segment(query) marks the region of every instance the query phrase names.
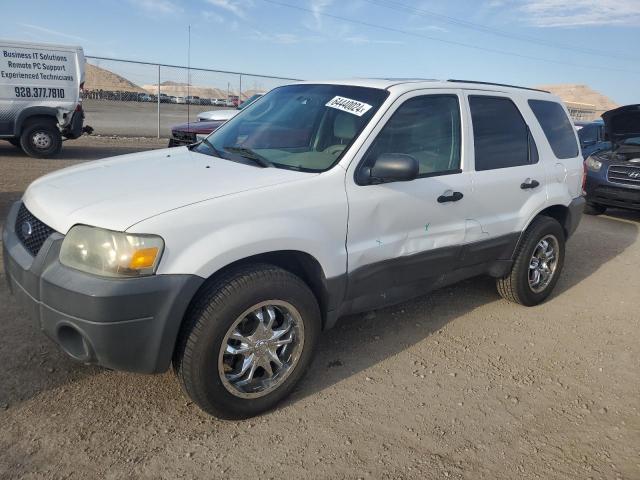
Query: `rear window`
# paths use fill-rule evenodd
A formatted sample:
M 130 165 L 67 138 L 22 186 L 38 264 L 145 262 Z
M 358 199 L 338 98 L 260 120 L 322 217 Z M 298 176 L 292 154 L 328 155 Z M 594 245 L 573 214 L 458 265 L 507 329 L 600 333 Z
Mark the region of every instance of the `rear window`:
M 572 158 L 578 156 L 578 148 L 573 127 L 561 105 L 556 102 L 540 100 L 529 100 L 528 102 L 533 112 L 541 126 L 546 137 L 556 157 L 560 159 Z

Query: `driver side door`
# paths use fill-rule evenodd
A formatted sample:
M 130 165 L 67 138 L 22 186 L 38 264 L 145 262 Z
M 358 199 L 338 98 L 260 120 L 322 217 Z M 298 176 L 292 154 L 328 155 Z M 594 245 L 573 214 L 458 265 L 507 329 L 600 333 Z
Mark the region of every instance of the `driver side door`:
M 466 119 L 464 98 L 458 92 L 443 90 L 414 91 L 401 97 L 395 102 L 354 159 L 347 174 L 346 188 L 349 205 L 349 215 L 347 241 L 348 263 L 347 300 L 352 311 L 361 311 L 379 307 L 413 297 L 436 286 L 455 266 L 463 245 L 468 239 L 466 233 L 469 220 L 466 213 L 471 201 L 472 172 L 468 171 Z M 417 159 L 420 167 L 418 177 L 410 181 L 376 184 L 362 183 L 360 169 L 370 167 L 378 156 L 383 154 L 407 154 Z

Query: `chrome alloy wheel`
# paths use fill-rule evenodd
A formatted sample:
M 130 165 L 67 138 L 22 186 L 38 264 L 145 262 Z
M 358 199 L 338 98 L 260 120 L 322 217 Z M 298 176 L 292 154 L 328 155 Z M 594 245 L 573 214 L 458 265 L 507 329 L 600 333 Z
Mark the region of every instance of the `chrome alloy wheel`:
M 237 318 L 227 332 L 221 346 L 218 362 L 218 371 L 223 384 L 230 393 L 241 398 L 255 398 L 264 396 L 280 386 L 295 369 L 304 346 L 304 325 L 300 314 L 294 306 L 286 302 L 278 300 L 269 300 L 255 305 L 248 309 Z
M 554 276 L 558 262 L 559 244 L 557 238 L 553 235 L 548 235 L 544 236 L 538 243 L 535 248 L 529 264 L 528 280 L 531 290 L 535 293 L 540 293 L 549 285 Z
M 52 142 L 51 136 L 47 132 L 38 131 L 33 134 L 31 139 L 33 146 L 40 150 L 46 150 L 51 146 Z

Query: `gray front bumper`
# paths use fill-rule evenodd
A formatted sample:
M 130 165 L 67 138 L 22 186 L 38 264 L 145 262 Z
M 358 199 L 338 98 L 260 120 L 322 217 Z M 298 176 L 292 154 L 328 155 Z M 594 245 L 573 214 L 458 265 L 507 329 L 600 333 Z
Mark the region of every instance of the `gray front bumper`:
M 177 335 L 185 312 L 192 298 L 204 280 L 196 275 L 158 275 L 140 278 L 120 279 L 104 278 L 84 273 L 62 265 L 58 259 L 63 236 L 55 232 L 46 241 L 35 258 L 22 245 L 15 232 L 15 221 L 19 206 L 17 202 L 10 210 L 3 232 L 3 255 L 6 275 L 11 289 L 18 301 L 40 329 L 62 347 L 65 352 L 78 360 L 114 369 L 144 373 L 160 373 L 169 367 Z

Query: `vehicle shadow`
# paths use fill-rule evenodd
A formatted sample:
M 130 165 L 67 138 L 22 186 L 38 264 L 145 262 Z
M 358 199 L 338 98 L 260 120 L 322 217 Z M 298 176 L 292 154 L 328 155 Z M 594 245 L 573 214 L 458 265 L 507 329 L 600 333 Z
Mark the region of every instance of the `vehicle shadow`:
M 595 273 L 600 267 L 619 255 L 637 240 L 640 229 L 640 212 L 610 209 L 606 215 L 596 216 L 584 215 L 576 233 L 567 241 L 565 262 L 562 275 L 553 295 L 559 295 L 578 284 Z M 585 252 L 590 252 L 586 256 Z
M 493 279 L 485 277 L 477 277 L 440 290 L 400 305 L 380 310 L 373 315 L 359 315 L 341 318 L 335 328 L 325 333 L 321 339 L 316 358 L 308 374 L 287 403 L 293 402 L 326 389 L 355 374 L 371 367 L 389 358 L 424 340 L 450 322 L 482 305 L 500 300 Z M 636 242 L 640 225 L 640 214 L 630 212 L 619 213 L 611 211 L 617 216 L 584 217 L 577 231 L 567 244 L 565 267 L 551 299 L 560 296 L 589 277 Z

